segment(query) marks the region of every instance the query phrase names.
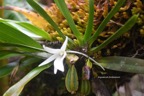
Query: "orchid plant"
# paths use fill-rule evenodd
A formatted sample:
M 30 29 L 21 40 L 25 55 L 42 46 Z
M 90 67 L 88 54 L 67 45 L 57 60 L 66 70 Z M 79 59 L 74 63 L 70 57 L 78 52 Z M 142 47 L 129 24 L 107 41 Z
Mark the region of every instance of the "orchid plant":
M 38 74 L 38 73 L 51 65 L 50 62 L 52 62 L 54 59 L 54 74 L 56 74 L 58 69 L 59 71 L 64 72 L 64 63 L 63 65 L 64 59 L 67 55 L 67 54 L 71 53 L 72 54 L 79 54 L 84 56 L 88 58 L 98 65 L 99 66 L 104 70 L 104 68 L 97 62 L 92 58 L 85 54 L 77 51 L 68 50 L 68 51 L 66 50 L 68 41 L 68 37 L 67 36 L 61 48 L 59 49 L 55 49 L 47 47 L 44 45 L 43 44 L 43 48 L 45 52 L 39 53 L 36 55 L 41 56 L 47 58 L 47 59 L 40 64 L 39 63 L 39 68 L 40 66 L 41 70 L 34 73 L 34 72 L 32 73 L 28 73 L 33 75 L 32 77 L 31 76 L 29 80 L 24 80 L 29 77 L 26 77 L 31 75 L 28 75 L 23 78 L 23 79 L 9 89 L 3 96 L 10 96 L 8 95 L 14 96 L 18 96 L 21 92 L 25 85 L 28 81 L 36 76 L 36 75 L 34 75 L 34 74 L 35 74 L 39 75 Z M 18 90 L 16 91 L 13 89 L 18 88 Z M 41 68 L 42 66 L 43 68 L 43 69 Z M 44 67 L 45 66 L 47 67 Z
M 49 56 L 44 53 L 39 55 L 45 56 L 43 57 L 48 58 L 38 66 L 42 66 L 48 64 L 54 60 L 54 73 L 56 74 L 58 69 L 59 70 L 62 72 L 64 72 L 64 64 L 63 63 L 64 59 L 68 53 L 79 54 L 84 56 L 88 58 L 94 62 L 94 63 L 98 65 L 104 70 L 104 68 L 97 62 L 93 59 L 87 55 L 83 53 L 76 51 L 71 51 L 73 50 L 66 51 L 66 48 L 68 44 L 67 45 L 68 41 L 68 37 L 67 36 L 61 48 L 59 49 L 54 49 L 47 47 L 44 45 L 43 46 L 44 50 L 48 53 L 46 54 L 54 54 L 52 56 L 48 57 L 46 56 Z
M 94 65 L 98 65 L 101 69 L 105 70 L 105 68 L 108 69 L 120 71 L 140 73 L 144 73 L 143 67 L 142 66 L 143 60 L 134 58 L 124 57 L 106 57 L 101 59 L 97 61 L 96 59 L 92 57 L 92 53 L 98 52 L 100 50 L 119 37 L 125 32 L 126 32 L 132 28 L 136 22 L 138 17 L 138 15 L 134 15 L 118 30 L 106 40 L 101 44 L 97 46 L 92 46 L 99 35 L 102 32 L 106 25 L 114 15 L 120 8 L 126 0 L 118 0 L 117 4 L 115 6 L 101 23 L 94 34 L 92 34 L 93 21 L 94 15 L 94 0 L 89 0 L 89 17 L 87 27 L 85 33 L 82 35 L 76 27 L 76 26 L 72 18 L 70 13 L 64 0 L 54 0 L 57 6 L 66 19 L 75 37 L 79 44 L 75 44 L 74 40 L 64 35 L 62 31 L 60 30 L 58 26 L 53 20 L 43 9 L 38 3 L 33 0 L 27 0 L 28 3 L 56 30 L 59 35 L 63 40 L 61 41 L 64 41 L 61 47 L 62 48 L 53 48 L 39 43 L 40 41 L 45 40 L 52 42 L 52 39 L 49 33 L 29 23 L 11 20 L 4 19 L 0 19 L 0 45 L 2 48 L 0 51 L 1 52 L 0 59 L 9 58 L 13 56 L 28 56 L 32 58 L 39 60 L 37 61 L 33 60 L 32 63 L 37 63 L 44 59 L 38 66 L 31 71 L 24 77 L 18 82 L 11 87 L 5 92 L 3 96 L 19 96 L 25 85 L 31 80 L 44 70 L 47 69 L 53 65 L 54 65 L 54 74 L 55 74 L 59 71 L 63 72 L 67 72 L 66 76 L 65 77 L 66 79 L 65 84 L 68 91 L 73 94 L 78 90 L 79 83 L 78 79 L 78 75 L 75 67 L 74 64 L 70 64 L 69 69 L 65 71 L 65 58 L 68 57 L 68 54 L 72 54 L 80 56 L 87 57 L 84 59 L 88 61 L 83 64 L 82 72 L 84 78 L 85 76 L 85 70 L 89 75 L 92 68 L 92 61 Z M 12 65 L 7 65 L 1 68 L 0 69 L 0 77 L 3 77 L 7 75 L 12 72 L 13 68 L 17 65 L 11 66 Z M 78 51 L 79 50 L 73 50 L 75 46 L 77 47 L 88 46 L 88 50 L 86 53 Z M 120 66 L 121 62 L 122 61 L 124 61 L 125 65 L 122 66 L 128 70 L 124 70 L 118 67 L 111 67 L 114 66 Z M 90 84 L 87 78 L 85 78 L 82 82 L 86 84 L 91 85 Z M 23 64 L 22 64 L 20 68 L 21 69 L 27 65 Z M 136 68 L 136 69 L 132 67 L 136 64 L 138 64 Z M 134 62 L 129 62 L 132 60 Z M 9 69 L 5 71 L 4 72 L 5 69 Z

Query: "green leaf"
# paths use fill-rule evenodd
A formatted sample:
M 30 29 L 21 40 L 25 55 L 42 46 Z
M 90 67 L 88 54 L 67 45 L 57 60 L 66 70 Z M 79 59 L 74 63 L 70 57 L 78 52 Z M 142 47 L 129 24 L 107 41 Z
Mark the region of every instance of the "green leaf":
M 40 67 L 37 67 L 31 71 L 24 77 L 18 82 L 11 87 L 5 92 L 3 96 L 19 96 L 21 92 L 27 83 L 30 81 L 39 74 L 39 73 L 48 68 L 52 65 L 50 64 L 46 65 Z
M 118 0 L 116 5 L 115 6 L 109 13 L 99 26 L 96 31 L 90 39 L 89 42 L 91 44 L 96 40 L 99 35 L 103 30 L 107 24 L 110 20 L 120 8 L 126 0 Z
M 39 37 L 38 36 L 43 38 L 47 40 L 51 40 L 51 38 L 49 34 L 47 34 L 49 33 L 45 31 L 40 29 L 40 28 L 37 27 L 29 23 L 23 22 L 19 22 L 13 23 L 9 22 L 9 24 L 10 24 L 25 34 L 31 37 L 31 35 L 37 37 L 35 36 Z
M 33 40 L 33 39 L 22 33 L 18 30 L 9 25 L 5 23 L 0 22 L 0 41 L 3 42 L 9 43 L 22 44 L 29 46 L 30 46 L 38 48 L 42 48 L 40 44 L 37 42 Z
M 0 50 L 0 54 L 1 52 L 0 56 L 0 60 L 3 59 L 7 59 L 11 57 L 15 57 L 16 55 L 16 57 L 21 56 L 31 56 L 32 57 L 43 58 L 37 55 L 39 53 L 35 52 L 22 52 L 18 50 L 14 51 L 16 50 L 12 49 L 10 50 Z
M 41 60 L 41 58 L 33 57 L 29 57 L 31 56 L 27 57 L 29 56 L 26 57 L 21 59 L 19 63 L 20 67 L 19 71 L 20 70 L 25 70 L 26 67 L 31 67 L 33 65 L 38 64 Z
M 101 59 L 98 61 L 104 68 L 112 70 L 120 71 L 124 72 L 137 73 L 142 73 L 143 75 L 144 71 L 144 60 L 143 59 L 139 59 L 130 57 L 124 57 L 116 56 L 113 56 L 109 57 L 105 57 Z
M 133 15 L 124 25 L 111 36 L 101 44 L 97 47 L 92 48 L 91 51 L 95 51 L 96 52 L 100 50 L 106 46 L 111 42 L 119 37 L 124 33 L 131 29 L 133 27 L 137 20 L 138 16 L 139 15 Z
M 70 13 L 64 0 L 54 0 L 57 5 L 62 13 L 66 19 L 71 29 L 76 37 L 79 41 L 81 43 L 83 43 L 82 36 L 76 27 L 76 26 L 72 18 Z
M 84 40 L 85 42 L 88 41 L 89 37 L 90 38 L 92 31 L 93 26 L 94 12 L 94 0 L 89 0 L 89 17 L 87 26 L 84 36 Z
M 30 57 L 26 57 L 22 59 L 21 59 L 19 63 L 20 67 L 19 65 L 19 70 L 23 71 L 24 70 L 26 69 L 24 68 L 31 66 L 33 64 L 35 64 L 41 60 L 40 58 Z M 18 63 L 19 62 L 13 62 L 11 63 L 10 63 L 4 66 L 0 67 L 0 78 L 4 77 L 5 76 L 10 74 L 16 66 Z
M 39 51 L 44 52 L 44 50 L 40 48 L 35 47 L 22 44 L 19 44 L 15 43 L 17 44 L 13 43 L 1 43 L 0 41 L 0 47 L 5 49 L 9 48 L 7 49 L 11 48 L 15 48 L 18 49 L 14 51 L 16 51 L 21 50 L 25 52 L 34 52 Z M 12 50 L 14 49 L 9 49 Z
M 31 6 L 32 7 L 42 16 L 45 20 L 49 22 L 58 33 L 64 40 L 65 38 L 65 37 L 63 33 L 61 31 L 58 26 L 52 19 L 43 9 L 40 5 L 39 5 L 33 0 L 27 0 L 27 1 Z
M 41 36 L 45 39 L 47 40 L 51 40 L 51 38 L 49 34 L 47 34 L 49 33 L 45 31 L 40 29 L 40 28 L 37 27 L 29 23 L 23 23 L 25 22 L 22 23 L 20 22 L 16 23 L 30 31 L 31 32 L 39 36 Z
M 49 33 L 31 24 L 26 22 L 22 22 L 11 20 L 4 19 L 0 19 L 0 22 L 6 23 L 7 25 L 11 25 L 12 26 L 23 33 L 34 39 L 42 39 L 51 40 L 51 38 L 49 34 L 47 34 Z
M 3 76 L 9 75 L 15 66 L 17 64 L 11 64 L 1 67 L 0 68 L 0 78 L 5 77 Z
M 4 50 L 0 50 L 0 61 L 2 59 L 6 59 L 12 57 L 21 55 L 17 52 L 15 51 Z
M 20 21 L 18 21 L 8 19 L 4 19 L 0 18 L 0 22 L 14 22 L 15 23 Z

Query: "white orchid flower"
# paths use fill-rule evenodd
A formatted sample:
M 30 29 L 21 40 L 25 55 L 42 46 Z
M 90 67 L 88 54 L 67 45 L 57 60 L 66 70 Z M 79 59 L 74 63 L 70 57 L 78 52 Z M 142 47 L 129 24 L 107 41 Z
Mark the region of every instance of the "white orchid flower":
M 66 52 L 66 49 L 68 41 L 68 37 L 67 36 L 61 48 L 59 49 L 55 49 L 48 47 L 47 48 L 44 44 L 43 46 L 44 50 L 48 53 L 42 53 L 37 55 L 47 58 L 44 62 L 43 62 L 38 66 L 42 66 L 47 64 L 53 61 L 54 61 L 54 72 L 56 75 L 57 71 L 58 70 L 62 72 L 64 72 L 64 66 L 63 61 L 67 54 L 68 53 L 70 53 L 82 55 L 87 58 L 88 58 L 103 69 L 104 71 L 104 68 L 97 62 L 92 58 L 85 54 L 77 51 L 67 50 Z M 53 55 L 50 55 L 51 54 Z
M 51 56 L 47 58 L 44 62 L 43 62 L 38 66 L 42 66 L 51 62 L 54 60 L 54 72 L 56 75 L 57 71 L 58 70 L 59 70 L 63 72 L 64 72 L 64 68 L 63 61 L 66 56 L 67 52 L 66 54 L 66 49 L 68 41 L 68 37 L 67 36 L 61 48 L 59 49 L 55 49 L 47 47 L 44 45 L 43 46 L 44 50 L 49 53 L 52 54 Z

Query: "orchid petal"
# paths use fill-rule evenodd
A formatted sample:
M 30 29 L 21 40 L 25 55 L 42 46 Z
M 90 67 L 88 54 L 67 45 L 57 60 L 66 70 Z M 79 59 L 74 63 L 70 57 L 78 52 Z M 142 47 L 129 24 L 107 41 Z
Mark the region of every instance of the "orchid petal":
M 53 55 L 46 52 L 39 52 L 35 54 L 33 54 L 44 58 L 47 58 Z
M 54 63 L 54 67 L 59 70 L 63 72 L 64 72 L 64 68 L 63 61 L 66 56 L 66 52 L 64 52 L 63 56 L 60 56 L 55 59 Z
M 55 54 L 51 56 L 50 57 L 40 64 L 38 65 L 41 66 L 42 66 L 49 63 L 55 59 L 56 59 L 58 55 L 56 54 Z
M 57 72 L 57 70 L 54 66 L 54 74 L 58 73 Z
M 65 51 L 67 46 L 68 41 L 68 37 L 66 35 L 66 38 L 61 48 L 61 50 Z
M 48 52 L 48 53 L 55 54 L 59 53 L 61 50 L 59 49 L 55 49 L 48 47 L 47 48 L 44 44 L 43 46 L 44 50 Z

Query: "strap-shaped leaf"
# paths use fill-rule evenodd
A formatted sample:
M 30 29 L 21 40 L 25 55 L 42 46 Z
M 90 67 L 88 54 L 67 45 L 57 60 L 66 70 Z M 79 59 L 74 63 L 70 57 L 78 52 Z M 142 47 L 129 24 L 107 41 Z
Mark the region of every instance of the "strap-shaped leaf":
M 121 57 L 117 56 L 114 56 L 110 57 L 105 57 L 100 60 L 99 59 L 99 64 L 100 62 L 102 66 L 107 69 L 119 71 L 125 72 L 136 73 L 142 73 L 143 75 L 144 71 L 144 60 L 142 59 L 133 58 L 129 57 Z
M 51 40 L 51 38 L 49 34 L 47 34 L 49 33 L 45 31 L 40 29 L 40 28 L 37 27 L 31 24 L 23 22 L 24 23 L 18 22 L 20 23 L 16 23 L 30 31 L 31 32 L 39 36 L 41 36 L 45 39 L 47 40 Z
M 36 55 L 40 52 L 23 52 L 18 50 L 14 50 L 10 49 L 12 50 L 0 50 L 0 54 L 1 52 L 0 56 L 0 60 L 3 59 L 7 59 L 11 57 L 15 57 L 16 55 L 16 57 L 21 56 L 36 57 L 37 58 L 44 58 L 42 56 Z
M 35 37 L 42 39 L 51 40 L 51 38 L 49 34 L 47 34 L 49 33 L 31 24 L 26 22 L 22 22 L 11 20 L 4 19 L 0 19 L 0 22 L 3 22 L 11 25 L 22 32 L 30 37 L 32 37 L 37 38 Z
M 119 37 L 124 33 L 131 29 L 133 27 L 137 20 L 138 16 L 139 15 L 133 15 L 124 25 L 111 36 L 101 44 L 98 46 L 91 49 L 91 51 L 95 51 L 96 52 L 100 50 L 106 46 L 111 42 Z
M 29 46 L 35 47 L 38 48 L 42 48 L 40 44 L 31 38 L 24 34 L 18 30 L 9 25 L 5 23 L 0 22 L 0 42 L 12 43 L 19 44 L 23 44 Z
M 38 6 L 38 2 L 37 4 L 34 0 L 27 0 L 27 1 L 31 6 L 32 7 L 42 16 L 45 20 L 53 26 L 53 27 L 64 40 L 65 38 L 65 37 L 63 33 L 61 31 L 58 26 L 52 19 L 43 9 L 39 4 Z
M 21 58 L 19 69 L 20 70 L 22 71 L 24 69 L 25 71 L 25 68 L 31 66 L 32 64 L 36 64 L 37 61 L 38 63 L 41 59 L 40 58 L 30 57 L 26 57 L 22 59 Z M 13 62 L 11 63 L 10 63 L 2 67 L 0 67 L 0 78 L 4 77 L 5 76 L 10 74 L 16 66 L 18 63 L 19 62 Z
M 90 39 L 89 43 L 91 44 L 96 40 L 99 35 L 103 30 L 107 24 L 110 20 L 115 14 L 123 4 L 126 0 L 118 0 L 116 5 L 115 6 L 109 13 L 99 26 L 94 34 Z
M 51 38 L 49 34 L 47 34 L 49 33 L 45 31 L 40 29 L 40 28 L 37 27 L 29 23 L 23 22 L 19 22 L 15 23 L 9 23 L 13 25 L 11 26 L 15 26 L 14 27 L 19 29 L 20 31 L 25 31 L 22 33 L 24 33 L 29 36 L 29 34 L 32 34 L 33 36 L 33 34 L 37 36 L 41 36 L 43 38 L 47 40 L 51 40 Z M 22 30 L 20 30 L 20 29 L 21 29 Z
M 32 52 L 41 51 L 45 51 L 43 49 L 35 47 L 22 44 L 12 43 L 1 43 L 0 41 L 0 47 L 5 49 L 6 48 L 17 48 L 15 49 L 19 50 L 26 52 Z M 15 50 L 15 51 L 16 51 L 17 50 Z
M 84 40 L 85 42 L 88 41 L 89 37 L 90 38 L 92 31 L 93 26 L 94 12 L 94 0 L 89 0 L 89 15 L 87 27 L 84 35 Z
M 7 50 L 0 50 L 0 61 L 2 59 L 6 59 L 12 57 L 21 55 L 16 51 L 12 51 L 14 50 L 11 51 Z
M 52 65 L 50 63 L 49 65 L 45 65 L 40 67 L 37 67 L 31 71 L 24 77 L 18 82 L 11 87 L 5 92 L 3 96 L 19 96 L 21 92 L 27 83 L 30 81 L 39 74 L 39 73 L 48 68 Z
M 75 36 L 80 42 L 81 43 L 83 43 L 82 38 L 82 36 L 76 27 L 76 26 L 72 18 L 70 13 L 64 0 L 54 0 L 57 5 L 62 13 L 66 19 L 69 25 Z
M 11 72 L 15 66 L 13 65 L 15 64 L 11 64 L 1 67 L 0 68 L 0 78 L 1 78 L 11 73 Z

